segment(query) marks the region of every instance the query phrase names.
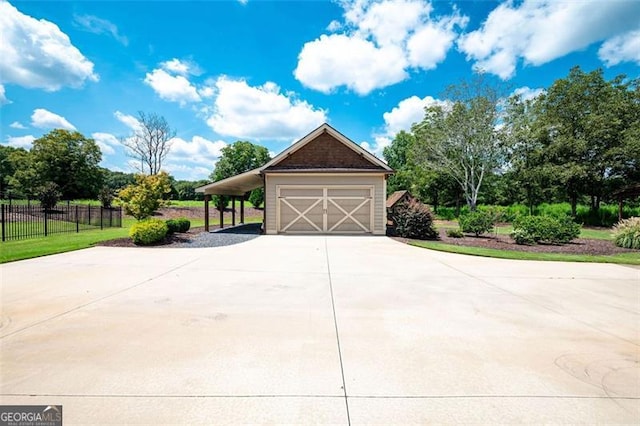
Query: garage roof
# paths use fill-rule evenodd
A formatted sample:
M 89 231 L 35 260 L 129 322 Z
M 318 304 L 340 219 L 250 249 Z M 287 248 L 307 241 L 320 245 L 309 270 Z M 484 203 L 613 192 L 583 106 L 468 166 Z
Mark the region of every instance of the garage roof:
M 350 173 L 377 172 L 390 174 L 394 171 L 385 163 L 346 137 L 326 123 L 317 128 L 282 152 L 262 167 L 258 168 L 197 188 L 196 192 L 219 195 L 241 196 L 252 190 L 263 186 L 265 173 L 281 172 L 285 170 L 278 170 L 275 166 L 289 158 L 294 153 L 323 134 L 327 133 L 366 160 L 365 165 L 371 164 L 376 169 L 360 168 L 342 168 L 338 167 L 320 168 L 305 168 L 288 171 L 301 173 L 318 172 Z

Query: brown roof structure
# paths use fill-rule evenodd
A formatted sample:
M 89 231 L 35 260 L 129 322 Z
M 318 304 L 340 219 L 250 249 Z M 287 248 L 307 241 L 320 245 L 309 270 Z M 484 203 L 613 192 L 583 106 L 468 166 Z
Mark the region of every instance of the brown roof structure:
M 386 206 L 388 209 L 393 207 L 396 204 L 402 200 L 402 201 L 413 198 L 413 196 L 406 190 L 399 190 L 401 191 L 396 191 L 390 195 L 387 199 L 386 204 Z

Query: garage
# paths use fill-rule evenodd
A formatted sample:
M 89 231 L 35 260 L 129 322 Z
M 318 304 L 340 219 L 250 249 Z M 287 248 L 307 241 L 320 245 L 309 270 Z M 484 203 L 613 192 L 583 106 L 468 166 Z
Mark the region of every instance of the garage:
M 386 179 L 393 171 L 382 161 L 327 124 L 323 124 L 276 156 L 264 166 L 196 189 L 205 194 L 205 201 L 211 195 L 228 195 L 242 198 L 245 193 L 261 186 L 265 188 L 265 198 L 263 230 L 266 234 L 357 234 L 384 235 L 386 231 Z
M 374 186 L 302 186 L 280 185 L 276 187 L 277 195 L 277 203 L 276 220 L 278 233 L 373 233 L 374 199 Z

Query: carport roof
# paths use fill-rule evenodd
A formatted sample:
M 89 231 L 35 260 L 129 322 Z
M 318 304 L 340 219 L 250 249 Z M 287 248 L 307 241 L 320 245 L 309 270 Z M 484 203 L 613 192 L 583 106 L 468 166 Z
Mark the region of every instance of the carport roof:
M 263 178 L 261 174 L 262 168 L 257 168 L 247 172 L 237 175 L 197 188 L 196 187 L 196 192 L 201 192 L 205 194 L 209 194 L 235 196 L 241 196 L 250 191 L 263 186 Z

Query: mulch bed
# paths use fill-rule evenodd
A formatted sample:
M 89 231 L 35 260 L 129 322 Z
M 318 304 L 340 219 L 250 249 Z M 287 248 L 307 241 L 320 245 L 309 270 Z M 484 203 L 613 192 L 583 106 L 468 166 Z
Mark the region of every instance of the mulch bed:
M 463 238 L 457 238 L 447 237 L 445 229 L 440 229 L 440 242 L 453 245 L 474 247 L 525 252 L 548 253 L 580 254 L 587 255 L 611 255 L 620 253 L 639 252 L 635 250 L 626 249 L 615 246 L 612 241 L 604 240 L 579 238 L 565 245 L 538 244 L 529 246 L 516 244 L 509 236 L 492 234 L 478 237 L 467 235 Z M 401 238 L 395 238 L 401 241 L 408 242 L 409 240 Z
M 191 228 L 187 233 L 177 233 L 169 235 L 162 241 L 153 245 L 143 246 L 144 247 L 165 247 L 190 241 L 196 237 L 199 233 L 204 232 L 204 227 Z M 97 243 L 98 246 L 117 247 L 140 247 L 142 246 L 135 245 L 131 239 L 127 237 L 128 238 L 122 238 L 105 241 Z M 216 226 L 210 226 L 211 230 L 219 228 Z M 175 216 L 178 217 L 185 217 L 183 216 Z

